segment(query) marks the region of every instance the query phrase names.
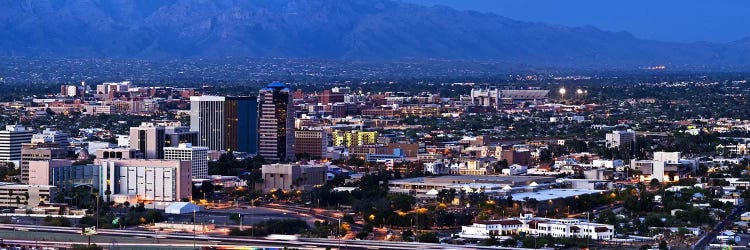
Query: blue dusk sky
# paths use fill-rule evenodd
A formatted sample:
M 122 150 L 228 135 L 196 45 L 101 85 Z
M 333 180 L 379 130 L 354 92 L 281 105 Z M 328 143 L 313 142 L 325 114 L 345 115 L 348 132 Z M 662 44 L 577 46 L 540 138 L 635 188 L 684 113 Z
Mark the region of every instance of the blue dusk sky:
M 627 31 L 639 38 L 662 41 L 689 42 L 704 41 L 721 43 L 734 41 L 750 36 L 750 1 L 746 0 L 401 0 L 407 2 L 428 5 L 443 5 L 462 10 L 473 10 L 483 12 L 491 12 L 499 15 L 518 20 L 570 26 L 591 26 L 610 31 Z

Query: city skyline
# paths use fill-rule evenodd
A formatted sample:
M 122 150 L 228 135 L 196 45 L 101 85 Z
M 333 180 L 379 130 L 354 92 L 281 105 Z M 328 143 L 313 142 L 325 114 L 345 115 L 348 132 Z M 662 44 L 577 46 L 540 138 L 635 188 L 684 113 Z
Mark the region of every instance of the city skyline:
M 0 249 L 257 249 L 538 249 L 717 250 L 750 247 L 750 49 L 748 4 L 737 0 L 715 2 L 687 1 L 417 0 L 278 0 L 256 1 L 214 0 L 101 0 L 45 1 L 0 1 L 0 129 L 0 177 Z

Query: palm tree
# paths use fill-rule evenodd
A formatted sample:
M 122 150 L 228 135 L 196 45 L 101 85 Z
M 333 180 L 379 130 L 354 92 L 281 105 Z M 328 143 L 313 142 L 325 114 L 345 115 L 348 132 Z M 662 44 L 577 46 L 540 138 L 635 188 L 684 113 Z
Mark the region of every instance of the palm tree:
M 111 203 L 110 202 L 110 196 L 112 192 L 111 192 L 109 188 L 105 191 L 105 194 L 107 198 L 107 204 Z

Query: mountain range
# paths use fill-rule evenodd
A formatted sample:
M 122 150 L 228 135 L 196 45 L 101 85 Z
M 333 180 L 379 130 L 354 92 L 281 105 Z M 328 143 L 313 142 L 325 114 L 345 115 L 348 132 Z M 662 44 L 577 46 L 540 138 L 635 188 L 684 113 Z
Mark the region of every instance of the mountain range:
M 724 44 L 699 42 L 693 43 L 660 42 L 640 39 L 626 32 L 610 32 L 591 27 L 571 27 L 519 21 L 488 13 L 462 11 L 440 6 L 423 6 L 389 0 L 17 0 L 0 2 L 0 57 L 79 57 L 152 59 L 251 57 L 274 58 L 315 58 L 374 61 L 386 61 L 420 59 L 483 60 L 523 65 L 580 68 L 634 69 L 663 64 L 670 68 L 739 70 L 750 70 L 750 38 Z

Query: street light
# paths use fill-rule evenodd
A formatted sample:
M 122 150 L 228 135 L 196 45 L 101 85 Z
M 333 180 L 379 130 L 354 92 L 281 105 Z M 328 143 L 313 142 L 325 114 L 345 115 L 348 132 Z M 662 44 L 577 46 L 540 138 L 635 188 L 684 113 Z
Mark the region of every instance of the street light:
M 561 98 L 564 102 L 564 97 L 567 91 L 564 87 L 562 87 L 559 89 L 559 93 L 561 96 Z

